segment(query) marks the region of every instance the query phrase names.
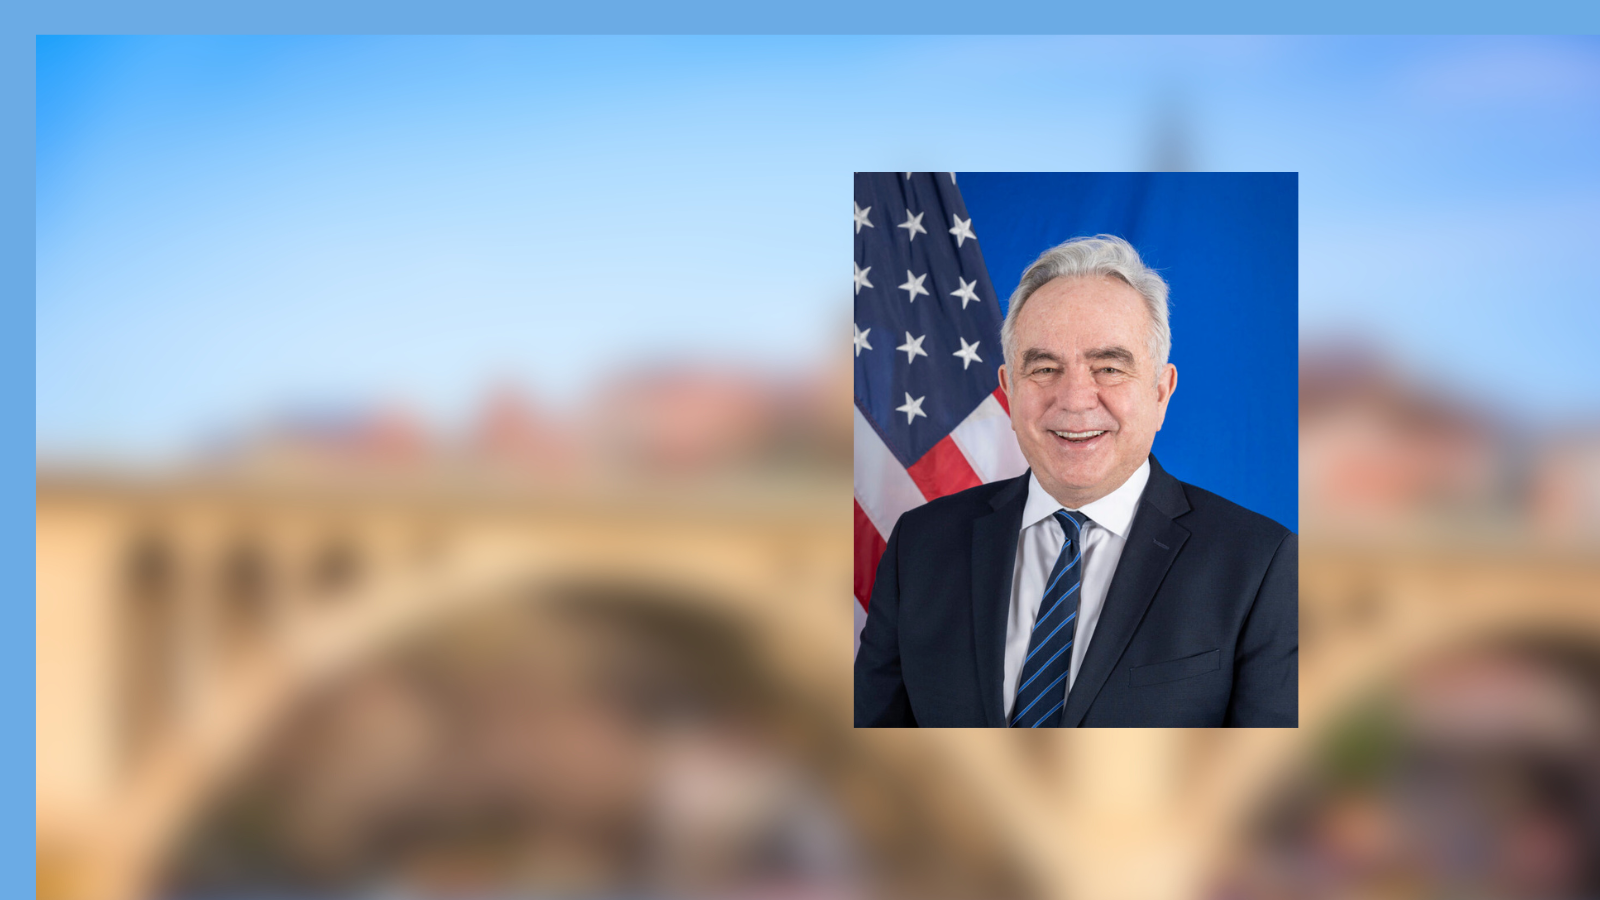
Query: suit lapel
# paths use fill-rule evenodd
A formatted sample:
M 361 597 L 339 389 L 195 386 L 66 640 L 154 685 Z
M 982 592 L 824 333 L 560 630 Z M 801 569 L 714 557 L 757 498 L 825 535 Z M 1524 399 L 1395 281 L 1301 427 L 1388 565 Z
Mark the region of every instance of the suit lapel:
M 1190 510 L 1180 483 L 1161 468 L 1151 455 L 1151 473 L 1083 661 L 1063 712 L 1062 727 L 1078 727 L 1126 648 L 1166 574 L 1190 533 L 1172 520 Z
M 990 502 L 994 512 L 975 521 L 973 528 L 971 600 L 973 611 L 973 630 L 981 694 L 987 727 L 1005 727 L 1005 718 L 1003 706 L 1004 650 L 1011 589 L 1020 525 L 1028 494 L 1029 474 L 1025 473 L 995 495 Z

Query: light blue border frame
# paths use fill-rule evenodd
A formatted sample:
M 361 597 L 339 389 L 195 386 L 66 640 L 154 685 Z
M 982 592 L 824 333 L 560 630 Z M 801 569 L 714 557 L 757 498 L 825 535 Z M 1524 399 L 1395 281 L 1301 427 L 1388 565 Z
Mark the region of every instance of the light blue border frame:
M 7 771 L 0 797 L 8 814 L 0 825 L 0 894 L 25 897 L 32 887 L 35 857 L 31 851 L 34 741 L 22 739 L 34 720 L 34 370 L 34 152 L 35 36 L 39 34 L 375 33 L 886 34 L 1156 33 L 1177 34 L 1293 33 L 1394 34 L 1600 33 L 1600 5 L 1544 0 L 1517 4 L 1420 2 L 1378 0 L 1310 5 L 1257 0 L 1202 4 L 1172 0 L 1135 0 L 1123 3 L 1010 3 L 982 6 L 951 0 L 901 0 L 891 3 L 753 4 L 731 0 L 668 5 L 627 0 L 589 4 L 538 4 L 480 0 L 451 4 L 413 0 L 288 0 L 226 4 L 185 0 L 134 4 L 104 0 L 53 3 L 25 0 L 5 14 L 0 53 L 0 262 L 0 414 L 7 426 L 0 427 L 0 567 L 7 582 L 0 696 L 14 732 L 0 759 Z

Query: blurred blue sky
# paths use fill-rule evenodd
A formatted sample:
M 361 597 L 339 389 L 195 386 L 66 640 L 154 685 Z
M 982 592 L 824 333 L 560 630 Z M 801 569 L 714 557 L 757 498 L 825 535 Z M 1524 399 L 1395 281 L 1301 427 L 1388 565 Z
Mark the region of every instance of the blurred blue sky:
M 1300 171 L 1302 336 L 1360 333 L 1380 342 L 1416 373 L 1528 418 L 1595 418 L 1600 406 L 1593 337 L 1600 331 L 1600 41 L 1590 38 L 58 38 L 39 38 L 37 61 L 37 437 L 42 452 L 158 453 L 185 448 L 207 433 L 297 405 L 403 399 L 442 422 L 461 421 L 494 381 L 514 377 L 551 402 L 571 402 L 590 382 L 661 360 L 699 360 L 798 372 L 843 359 L 849 307 L 843 204 L 853 170 L 1136 170 L 1180 158 L 1195 169 Z

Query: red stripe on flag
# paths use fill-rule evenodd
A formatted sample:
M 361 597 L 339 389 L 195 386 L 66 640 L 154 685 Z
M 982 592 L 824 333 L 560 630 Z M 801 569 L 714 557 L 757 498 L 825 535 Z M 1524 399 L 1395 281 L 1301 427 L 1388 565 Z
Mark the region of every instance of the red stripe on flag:
M 1005 391 L 1001 388 L 997 387 L 993 394 L 1005 412 L 1009 415 L 1009 406 Z
M 854 503 L 854 594 L 864 609 L 868 608 L 877 568 L 886 548 L 886 543 L 859 504 Z
M 907 470 L 926 498 L 930 500 L 982 484 L 981 480 L 951 436 L 947 435 Z

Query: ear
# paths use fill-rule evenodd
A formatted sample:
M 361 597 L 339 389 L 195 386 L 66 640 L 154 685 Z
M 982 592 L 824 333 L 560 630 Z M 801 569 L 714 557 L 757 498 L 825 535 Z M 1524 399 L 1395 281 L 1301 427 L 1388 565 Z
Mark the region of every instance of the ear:
M 1012 393 L 1009 382 L 1007 367 L 1003 364 L 998 368 L 999 383 L 1000 387 L 1006 398 L 1006 405 L 1008 412 L 1008 419 L 1011 423 L 1014 432 L 1016 427 L 1009 414 L 1014 414 L 1015 406 L 1015 399 Z
M 1158 415 L 1157 430 L 1160 430 L 1168 405 L 1177 385 L 1177 370 L 1175 365 L 1168 363 L 1157 380 L 1156 389 L 1157 393 Z

